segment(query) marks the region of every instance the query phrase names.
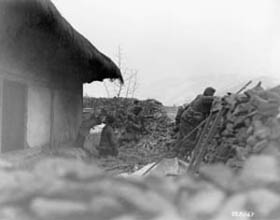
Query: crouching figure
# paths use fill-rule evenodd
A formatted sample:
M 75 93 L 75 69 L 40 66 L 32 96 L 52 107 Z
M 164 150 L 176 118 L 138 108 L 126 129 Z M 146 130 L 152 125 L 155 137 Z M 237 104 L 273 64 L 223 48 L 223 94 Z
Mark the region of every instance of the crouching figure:
M 118 142 L 112 126 L 115 120 L 114 117 L 109 115 L 109 116 L 106 117 L 106 121 L 105 122 L 106 124 L 103 129 L 101 133 L 100 141 L 99 145 L 97 149 L 101 157 L 113 156 L 117 156 L 118 154 Z
M 196 143 L 198 132 L 193 132 L 193 131 L 201 122 L 207 118 L 210 113 L 211 108 L 213 102 L 215 98 L 214 94 L 216 90 L 211 87 L 209 87 L 204 90 L 203 94 L 197 96 L 182 113 L 180 118 L 179 131 L 179 136 L 177 142 L 176 148 L 178 151 L 183 153 L 183 154 L 188 156 L 192 151 Z M 187 140 L 184 139 L 188 136 Z
M 81 148 L 85 150 L 84 145 L 86 137 L 89 135 L 90 131 L 90 129 L 97 125 L 101 123 L 101 122 L 100 118 L 95 116 L 95 114 L 92 114 L 89 119 L 83 121 L 78 131 L 78 134 L 75 141 L 75 147 Z

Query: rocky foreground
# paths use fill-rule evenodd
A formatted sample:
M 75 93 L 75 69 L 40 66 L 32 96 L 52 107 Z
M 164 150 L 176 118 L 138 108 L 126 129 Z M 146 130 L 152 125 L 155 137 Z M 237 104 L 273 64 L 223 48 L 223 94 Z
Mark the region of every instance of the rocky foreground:
M 167 177 L 152 175 L 137 177 L 124 177 L 108 175 L 101 171 L 93 164 L 87 164 L 79 160 L 58 158 L 46 159 L 38 163 L 30 170 L 13 169 L 9 164 L 1 160 L 0 180 L 0 219 L 7 220 L 95 220 L 133 220 L 154 219 L 158 220 L 185 219 L 225 220 L 230 219 L 280 219 L 280 170 L 279 157 L 263 155 L 251 157 L 246 163 L 243 170 L 239 174 L 235 174 L 228 168 L 223 165 L 216 165 L 202 168 L 200 177 L 193 177 L 186 175 L 174 175 Z

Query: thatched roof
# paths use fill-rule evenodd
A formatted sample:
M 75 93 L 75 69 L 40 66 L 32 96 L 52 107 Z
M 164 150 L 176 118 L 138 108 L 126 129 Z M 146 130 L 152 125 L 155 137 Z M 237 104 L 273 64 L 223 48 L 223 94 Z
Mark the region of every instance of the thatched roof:
M 64 19 L 50 0 L 0 0 L 0 66 L 11 69 L 14 71 L 21 71 L 41 73 L 42 72 L 51 72 L 64 78 L 68 76 L 88 83 L 94 81 L 101 81 L 106 78 L 117 79 L 122 80 L 121 72 L 112 60 L 99 51 L 85 38 L 80 34 Z

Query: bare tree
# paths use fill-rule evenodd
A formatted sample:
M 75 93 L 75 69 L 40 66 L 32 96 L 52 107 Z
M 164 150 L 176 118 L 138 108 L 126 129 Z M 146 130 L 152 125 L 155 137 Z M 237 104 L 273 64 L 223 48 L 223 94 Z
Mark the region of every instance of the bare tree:
M 125 97 L 127 98 L 129 97 L 134 98 L 135 92 L 137 88 L 138 80 L 137 76 L 138 72 L 137 70 L 131 70 L 128 77 L 127 82 L 126 89 L 126 93 Z
M 131 88 L 132 89 L 131 93 L 131 97 L 134 98 L 136 91 L 137 90 L 139 85 L 138 78 L 138 72 L 137 69 L 134 75 L 134 81 Z
M 105 81 L 103 81 L 103 83 L 108 99 L 110 96 L 110 92 L 107 85 Z
M 115 81 L 113 84 L 113 92 L 115 97 L 125 97 L 127 98 L 134 97 L 136 89 L 137 89 L 138 80 L 137 76 L 138 72 L 137 70 L 127 68 L 124 64 L 124 58 L 123 51 L 121 47 L 122 46 L 118 46 L 117 59 L 117 63 L 122 73 L 124 80 L 124 84 L 122 84 L 118 81 Z M 105 87 L 108 96 L 109 95 L 110 95 L 109 89 Z M 106 86 L 106 84 L 103 85 Z

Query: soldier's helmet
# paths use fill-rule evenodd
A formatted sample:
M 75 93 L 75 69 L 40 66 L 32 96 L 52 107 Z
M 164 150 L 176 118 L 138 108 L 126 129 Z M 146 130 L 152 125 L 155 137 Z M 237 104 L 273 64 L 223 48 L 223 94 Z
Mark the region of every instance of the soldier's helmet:
M 204 90 L 203 95 L 208 96 L 213 96 L 216 91 L 213 87 L 208 87 Z
M 106 123 L 109 124 L 113 124 L 115 122 L 115 118 L 111 115 L 107 115 L 106 119 Z

